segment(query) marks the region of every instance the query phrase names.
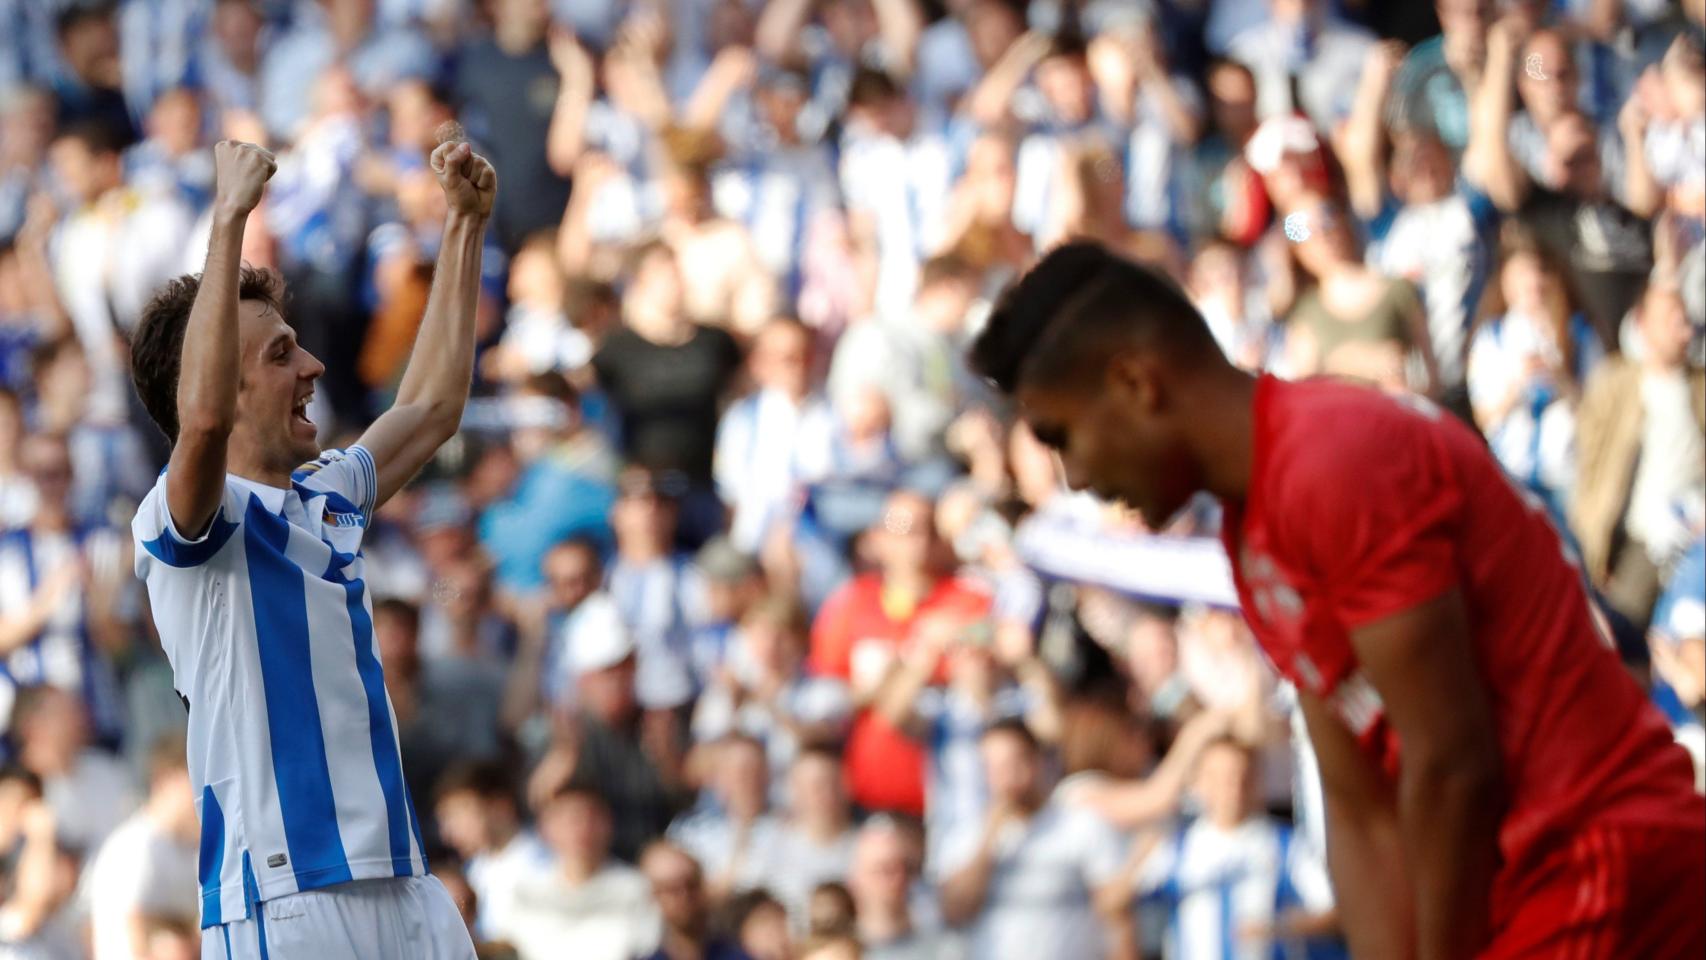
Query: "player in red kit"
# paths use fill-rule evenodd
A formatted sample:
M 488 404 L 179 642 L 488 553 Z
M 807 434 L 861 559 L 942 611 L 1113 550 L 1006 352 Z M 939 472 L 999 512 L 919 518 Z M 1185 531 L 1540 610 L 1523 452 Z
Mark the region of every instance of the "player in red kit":
M 1540 508 L 1510 484 L 1475 434 L 1432 406 L 1333 381 L 1286 382 L 1249 376 L 1226 361 L 1197 311 L 1166 280 L 1093 244 L 1075 242 L 1052 251 L 1003 298 L 972 351 L 973 366 L 1011 395 L 1037 437 L 1059 452 L 1069 484 L 1127 504 L 1158 529 L 1200 490 L 1219 496 L 1225 508 L 1223 534 L 1246 616 L 1272 664 L 1296 685 L 1319 763 L 1326 801 L 1328 858 L 1347 939 L 1357 957 L 1456 960 L 1469 957 L 1701 958 L 1706 950 L 1706 803 L 1693 791 L 1691 762 L 1598 631 L 1575 561 Z

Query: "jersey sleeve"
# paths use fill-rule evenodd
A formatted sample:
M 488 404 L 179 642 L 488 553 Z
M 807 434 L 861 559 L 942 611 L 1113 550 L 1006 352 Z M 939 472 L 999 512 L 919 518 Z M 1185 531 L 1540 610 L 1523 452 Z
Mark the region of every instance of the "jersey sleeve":
M 358 444 L 345 449 L 333 449 L 326 451 L 318 458 L 300 467 L 292 473 L 292 481 L 312 490 L 336 494 L 346 500 L 365 517 L 370 518 L 376 505 L 377 491 L 377 478 L 376 465 L 372 455 L 365 447 Z
M 167 474 L 162 472 L 139 506 L 132 523 L 132 534 L 138 546 L 134 560 L 137 574 L 145 579 L 144 567 L 152 559 L 175 568 L 199 567 L 212 561 L 228 543 L 240 526 L 244 507 L 240 495 L 227 479 L 219 508 L 212 518 L 206 531 L 195 537 L 188 537 L 176 528 L 170 513 L 167 495 Z
M 1293 457 L 1287 468 L 1282 509 L 1292 550 L 1323 586 L 1334 618 L 1348 631 L 1432 600 L 1449 590 L 1458 580 L 1454 527 L 1461 513 L 1462 494 L 1438 432 L 1450 428 L 1444 412 L 1420 399 L 1398 400 L 1399 408 L 1361 413 L 1340 423 L 1320 422 L 1318 438 L 1329 441 L 1309 444 L 1307 457 Z M 1383 403 L 1371 396 L 1370 407 Z

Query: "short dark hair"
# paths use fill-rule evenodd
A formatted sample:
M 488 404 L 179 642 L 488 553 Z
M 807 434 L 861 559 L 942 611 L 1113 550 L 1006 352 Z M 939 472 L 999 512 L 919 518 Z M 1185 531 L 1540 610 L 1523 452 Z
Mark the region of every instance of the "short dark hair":
M 1164 274 L 1115 254 L 1095 241 L 1076 241 L 1056 247 L 1002 295 L 970 352 L 972 367 L 1006 394 L 1014 393 L 1023 381 L 1053 384 L 1084 379 L 1087 366 L 1112 356 L 1114 346 L 1134 343 L 1166 351 L 1171 361 L 1188 363 L 1222 355 L 1206 323 L 1185 295 Z
M 420 610 L 418 605 L 408 600 L 397 597 L 387 597 L 374 602 L 374 616 L 376 620 L 381 616 L 393 617 L 403 622 L 412 633 L 418 633 L 420 625 Z
M 129 131 L 110 118 L 92 117 L 67 124 L 54 135 L 54 142 L 75 141 L 81 144 L 91 153 L 97 155 L 118 155 L 130 144 L 132 138 Z
M 68 32 L 87 21 L 104 19 L 111 20 L 115 15 L 117 4 L 116 0 L 82 0 L 66 4 L 57 14 L 54 19 L 56 39 L 62 42 Z
M 179 430 L 177 398 L 184 335 L 192 308 L 201 285 L 201 274 L 179 276 L 164 285 L 147 304 L 136 327 L 131 346 L 131 367 L 134 386 L 150 417 L 172 443 L 176 443 Z M 239 299 L 260 301 L 282 315 L 284 311 L 285 292 L 282 280 L 274 271 L 243 265 L 239 272 Z
M 897 80 L 886 71 L 868 66 L 859 68 L 850 81 L 848 97 L 849 107 L 871 107 L 902 95 L 903 89 Z
M 434 791 L 435 801 L 442 801 L 451 794 L 463 792 L 472 793 L 483 800 L 508 800 L 520 810 L 515 780 L 504 765 L 496 762 L 463 762 L 452 767 L 440 776 Z

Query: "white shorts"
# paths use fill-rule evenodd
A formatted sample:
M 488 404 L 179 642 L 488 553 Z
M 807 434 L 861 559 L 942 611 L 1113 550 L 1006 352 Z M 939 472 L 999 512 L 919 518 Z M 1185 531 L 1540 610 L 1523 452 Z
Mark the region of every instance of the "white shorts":
M 429 876 L 354 881 L 327 888 L 284 896 L 259 904 L 251 917 L 202 930 L 202 960 L 454 960 L 475 960 L 475 951 L 463 920 L 450 895 L 437 878 Z

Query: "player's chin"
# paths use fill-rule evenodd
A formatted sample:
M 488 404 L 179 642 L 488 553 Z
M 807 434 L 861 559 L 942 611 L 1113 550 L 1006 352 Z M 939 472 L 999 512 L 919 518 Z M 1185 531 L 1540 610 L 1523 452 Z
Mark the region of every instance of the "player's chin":
M 288 433 L 290 451 L 295 462 L 304 463 L 315 459 L 320 453 L 317 436 L 317 429 L 311 424 L 293 416 Z

